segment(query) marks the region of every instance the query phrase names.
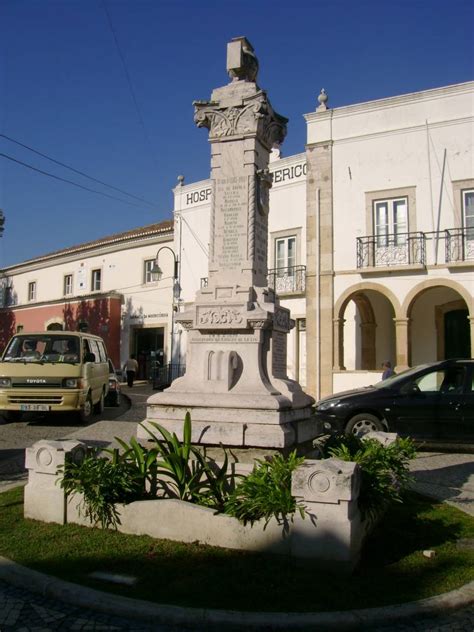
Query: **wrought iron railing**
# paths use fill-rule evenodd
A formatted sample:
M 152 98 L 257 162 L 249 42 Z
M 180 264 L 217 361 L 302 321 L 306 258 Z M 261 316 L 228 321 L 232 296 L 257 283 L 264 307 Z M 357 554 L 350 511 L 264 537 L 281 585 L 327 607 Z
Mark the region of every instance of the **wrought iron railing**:
M 306 276 L 306 265 L 299 265 L 295 266 L 280 268 L 276 268 L 268 270 L 268 286 L 278 294 L 286 294 L 305 293 Z
M 404 233 L 368 236 L 357 238 L 357 268 L 374 267 L 382 267 L 419 264 L 426 265 L 426 243 L 425 234 L 421 232 L 414 232 L 410 233 Z
M 445 258 L 447 263 L 474 260 L 474 227 L 470 228 L 459 228 L 447 229 L 444 231 L 445 235 Z
M 155 366 L 152 371 L 152 385 L 153 389 L 163 390 L 163 389 L 168 387 L 175 379 L 184 375 L 186 368 L 185 364 L 174 364 L 170 363 L 163 366 Z

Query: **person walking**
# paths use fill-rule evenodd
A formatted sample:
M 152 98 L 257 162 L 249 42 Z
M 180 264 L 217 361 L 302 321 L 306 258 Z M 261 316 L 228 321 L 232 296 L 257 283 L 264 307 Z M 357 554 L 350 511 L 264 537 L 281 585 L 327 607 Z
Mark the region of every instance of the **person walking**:
M 138 363 L 133 353 L 130 357 L 125 364 L 125 368 L 127 377 L 127 384 L 129 388 L 133 387 L 135 376 L 138 370 Z
M 394 372 L 391 366 L 391 362 L 389 361 L 385 361 L 382 365 L 383 372 L 382 376 L 382 380 L 385 380 L 394 375 Z

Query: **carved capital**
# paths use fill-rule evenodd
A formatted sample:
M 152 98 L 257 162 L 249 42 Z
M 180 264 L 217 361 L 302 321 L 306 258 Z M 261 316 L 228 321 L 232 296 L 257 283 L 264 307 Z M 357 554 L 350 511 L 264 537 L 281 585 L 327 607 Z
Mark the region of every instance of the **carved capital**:
M 244 99 L 240 105 L 233 105 L 229 107 L 221 107 L 217 102 L 194 101 L 195 110 L 194 119 L 197 126 L 209 129 L 210 140 L 220 140 L 233 137 L 255 135 L 270 147 L 275 143 L 281 143 L 286 135 L 286 127 L 287 119 L 274 112 L 264 92 L 259 90 L 254 96 Z

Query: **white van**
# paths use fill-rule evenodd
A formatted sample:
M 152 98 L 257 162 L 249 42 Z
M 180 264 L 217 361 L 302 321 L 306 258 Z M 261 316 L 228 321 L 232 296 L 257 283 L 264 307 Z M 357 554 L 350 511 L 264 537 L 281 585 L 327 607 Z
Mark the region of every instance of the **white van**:
M 7 420 L 18 420 L 23 412 L 45 412 L 49 413 L 75 411 L 83 422 L 89 420 L 94 410 L 100 414 L 104 408 L 104 400 L 108 392 L 109 378 L 108 358 L 104 342 L 100 337 L 85 333 L 64 331 L 48 331 L 40 333 L 23 333 L 15 335 L 9 342 L 0 361 L 0 412 Z

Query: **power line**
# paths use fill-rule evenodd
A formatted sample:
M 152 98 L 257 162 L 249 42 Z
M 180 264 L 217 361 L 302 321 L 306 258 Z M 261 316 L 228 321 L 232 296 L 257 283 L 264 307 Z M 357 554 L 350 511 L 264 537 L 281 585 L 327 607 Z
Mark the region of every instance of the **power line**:
M 144 134 L 145 140 L 149 146 L 150 152 L 155 163 L 155 166 L 157 166 L 156 158 L 151 141 L 144 122 L 132 82 L 130 74 L 122 51 L 118 39 L 117 34 L 114 28 L 105 0 L 102 0 L 102 4 L 105 12 L 110 29 L 113 36 L 119 57 L 120 57 L 127 81 L 130 93 L 132 97 L 139 120 L 141 126 Z
M 102 185 L 115 190 L 121 193 L 144 203 L 148 206 L 158 207 L 152 203 L 142 198 L 129 193 L 112 185 L 110 185 L 79 170 L 55 159 L 31 147 L 0 132 L 0 137 L 1 137 L 26 149 L 52 162 L 68 169 L 76 173 Z
M 133 206 L 138 208 L 142 208 L 144 206 L 108 194 L 97 190 L 91 189 L 75 182 L 55 175 L 45 171 L 23 162 L 15 158 L 4 153 L 0 152 L 0 157 L 7 159 L 30 169 L 34 171 L 47 176 L 90 192 L 115 200 L 125 204 Z

